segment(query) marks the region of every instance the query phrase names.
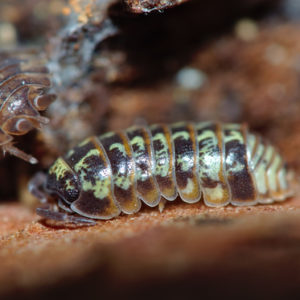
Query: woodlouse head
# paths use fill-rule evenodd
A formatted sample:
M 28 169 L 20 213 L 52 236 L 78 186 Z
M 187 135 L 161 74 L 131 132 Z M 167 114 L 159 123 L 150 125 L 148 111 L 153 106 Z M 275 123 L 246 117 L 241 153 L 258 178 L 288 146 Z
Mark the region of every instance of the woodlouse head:
M 70 207 L 72 201 L 76 200 L 79 194 L 79 187 L 76 181 L 76 176 L 66 179 L 67 180 L 74 185 L 72 189 L 69 189 L 64 183 L 63 178 L 59 178 L 54 175 L 60 174 L 59 172 L 52 174 L 47 175 L 43 172 L 39 172 L 31 179 L 28 186 L 29 190 L 34 196 L 38 198 L 43 205 L 37 208 L 36 211 L 38 215 L 46 219 L 51 219 L 57 221 L 61 221 L 64 223 L 69 222 L 74 223 L 82 226 L 93 225 L 97 224 L 92 220 L 88 219 L 78 215 L 73 215 L 73 211 Z M 57 163 L 55 161 L 54 165 Z
M 50 194 L 58 196 L 62 200 L 67 204 L 71 204 L 73 202 L 78 199 L 80 192 L 80 186 L 79 181 L 76 175 L 72 169 L 68 166 L 62 158 L 58 158 L 54 163 L 50 169 L 47 175 L 45 183 L 45 190 Z

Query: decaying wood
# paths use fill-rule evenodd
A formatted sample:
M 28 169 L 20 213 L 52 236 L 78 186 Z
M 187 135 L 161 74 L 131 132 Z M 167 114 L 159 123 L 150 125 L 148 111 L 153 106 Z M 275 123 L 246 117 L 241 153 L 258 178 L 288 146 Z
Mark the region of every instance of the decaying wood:
M 0 225 L 0 259 L 1 263 L 0 282 L 0 298 L 21 299 L 28 297 L 32 299 L 53 299 L 62 293 L 73 299 L 97 296 L 127 299 L 142 297 L 148 299 L 161 298 L 171 294 L 173 299 L 186 296 L 219 297 L 225 296 L 251 298 L 251 297 L 281 299 L 299 291 L 300 259 L 299 243 L 300 239 L 300 197 L 279 204 L 244 207 L 207 208 L 202 204 L 185 204 L 179 201 L 168 205 L 162 213 L 155 209 L 145 208 L 142 212 L 132 216 L 124 215 L 111 221 L 99 221 L 98 225 L 91 227 L 73 228 L 55 227 L 40 220 L 33 212 L 17 204 L 0 205 L 0 217 L 2 221 Z

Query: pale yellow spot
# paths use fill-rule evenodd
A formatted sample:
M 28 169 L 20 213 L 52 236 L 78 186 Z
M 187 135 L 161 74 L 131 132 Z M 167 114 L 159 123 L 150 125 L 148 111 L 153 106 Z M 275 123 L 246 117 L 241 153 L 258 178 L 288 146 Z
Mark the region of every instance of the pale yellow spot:
M 78 172 L 82 169 L 84 168 L 88 168 L 88 165 L 84 162 L 86 158 L 90 157 L 91 156 L 95 156 L 93 155 L 97 156 L 99 155 L 99 151 L 96 149 L 92 149 L 83 157 L 82 157 L 80 161 L 78 161 L 74 167 L 75 171 Z
M 231 131 L 230 131 L 229 135 L 228 135 L 224 137 L 225 141 L 225 143 L 235 140 L 241 142 L 239 143 L 244 144 L 244 140 L 243 136 L 239 131 L 233 130 Z
M 54 174 L 56 175 L 56 179 L 58 180 L 64 177 L 65 172 L 69 170 L 69 167 L 62 158 L 58 158 L 49 170 L 49 174 Z
M 174 133 L 172 136 L 173 141 L 178 138 L 181 138 L 185 140 L 188 140 L 190 137 L 189 133 L 186 131 L 181 131 Z
M 187 179 L 187 184 L 185 188 L 181 190 L 181 192 L 187 195 L 192 194 L 195 188 L 195 186 L 193 180 L 190 178 Z
M 267 190 L 265 176 L 265 170 L 263 165 L 261 165 L 254 171 L 254 175 L 256 180 L 256 185 L 259 193 L 261 194 L 265 194 Z
M 49 170 L 49 174 L 53 174 L 56 176 L 56 180 L 58 181 L 63 178 L 65 177 L 65 173 L 67 172 L 71 172 L 72 174 L 72 171 L 62 158 L 58 158 L 51 168 Z M 74 189 L 71 179 L 67 179 L 65 182 L 65 188 L 66 190 L 70 190 Z
M 216 148 L 218 145 L 218 141 L 214 131 L 210 130 L 204 130 L 197 138 L 198 143 L 205 139 L 205 144 L 204 142 L 199 150 L 199 155 L 200 153 L 199 159 L 202 167 L 199 169 L 200 178 L 209 176 L 208 177 L 215 181 L 220 181 L 219 175 L 221 167 L 221 160 L 220 153 L 216 152 Z
M 276 172 L 279 167 L 281 163 L 281 159 L 279 155 L 277 154 L 272 164 L 268 170 L 267 175 L 268 175 L 268 179 L 269 187 L 272 192 L 277 191 L 278 187 L 277 186 L 277 172 Z
M 205 196 L 207 202 L 218 203 L 222 202 L 224 195 L 224 190 L 220 184 L 219 183 L 216 187 L 212 188 L 205 188 Z
M 137 152 L 137 153 L 141 151 L 145 150 L 145 146 L 144 139 L 142 137 L 138 136 L 134 137 L 131 141 L 131 145 L 137 145 L 139 149 Z
M 85 181 L 82 182 L 82 189 L 85 191 L 93 191 L 94 196 L 99 199 L 102 199 L 108 196 L 110 192 L 110 184 L 109 180 L 101 179 L 103 180 L 96 180 L 95 184 L 94 186 L 91 182 Z
M 72 179 L 67 179 L 65 182 L 65 188 L 66 190 L 70 190 L 74 189 L 74 186 L 71 180 Z
M 169 166 L 168 151 L 168 147 L 167 142 L 165 137 L 162 133 L 158 133 L 153 137 L 153 141 L 160 141 L 163 148 L 158 151 L 155 152 L 155 158 L 156 162 L 155 175 L 159 175 L 163 177 L 167 176 L 169 171 Z
M 115 175 L 114 176 L 114 184 L 121 188 L 125 190 L 128 190 L 131 185 L 131 183 L 130 178 L 126 177 L 122 176 L 124 175 L 117 174 Z
M 116 143 L 112 144 L 109 148 L 109 151 L 111 151 L 115 149 L 116 149 L 120 152 L 121 152 L 123 156 L 127 156 L 127 153 L 124 145 L 120 143 Z
M 193 160 L 192 160 L 186 155 L 180 155 L 177 159 L 177 165 L 178 163 L 181 167 L 181 170 L 184 172 L 186 172 L 190 170 L 193 166 Z
M 100 152 L 96 149 L 91 149 L 74 167 L 75 170 L 78 174 L 79 175 L 83 191 L 92 191 L 95 197 L 99 199 L 102 199 L 106 197 L 110 194 L 110 178 L 106 172 L 106 168 L 104 168 L 101 173 L 101 171 L 98 173 L 96 178 L 94 178 L 96 184 L 92 184 L 92 182 L 86 180 L 85 178 L 89 169 L 89 165 L 88 165 L 84 162 L 88 157 L 93 156 L 99 156 Z

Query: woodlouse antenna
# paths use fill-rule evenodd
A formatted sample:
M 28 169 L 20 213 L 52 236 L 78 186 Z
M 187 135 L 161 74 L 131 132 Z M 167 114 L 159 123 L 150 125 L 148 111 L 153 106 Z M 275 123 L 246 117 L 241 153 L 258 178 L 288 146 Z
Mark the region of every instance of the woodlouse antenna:
M 36 209 L 36 213 L 40 216 L 44 218 L 66 223 L 73 223 L 77 225 L 82 225 L 93 226 L 97 224 L 96 222 L 91 219 L 80 217 L 57 211 L 52 210 L 49 205 L 49 208 L 39 207 Z

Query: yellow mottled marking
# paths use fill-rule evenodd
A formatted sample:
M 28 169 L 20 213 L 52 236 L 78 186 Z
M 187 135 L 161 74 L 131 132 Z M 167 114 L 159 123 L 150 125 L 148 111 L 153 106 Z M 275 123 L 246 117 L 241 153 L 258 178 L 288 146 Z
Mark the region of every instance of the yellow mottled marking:
M 65 176 L 65 172 L 69 171 L 70 169 L 68 165 L 66 163 L 62 158 L 58 158 L 49 170 L 49 174 L 53 174 L 56 175 L 56 179 L 58 180 L 64 177 Z
M 186 172 L 190 170 L 193 166 L 193 159 L 191 159 L 186 155 L 179 155 L 176 161 L 178 165 L 179 164 L 181 166 L 181 170 L 184 172 Z
M 139 150 L 135 152 L 135 154 L 145 150 L 145 144 L 144 140 L 141 136 L 137 136 L 135 137 L 130 141 L 131 145 L 137 145 L 139 149 Z
M 212 188 L 206 188 L 205 199 L 209 204 L 214 203 L 221 203 L 225 200 L 223 200 L 224 194 L 224 189 L 219 183 L 216 187 Z
M 230 131 L 229 135 L 224 136 L 225 143 L 235 140 L 239 141 L 242 144 L 244 144 L 244 138 L 240 131 L 236 130 L 230 130 Z M 226 126 L 225 129 L 228 129 L 228 126 Z
M 67 171 L 68 172 L 72 174 L 72 170 L 70 168 L 62 158 L 58 158 L 49 170 L 49 174 L 54 174 L 56 178 L 57 181 L 65 177 Z M 65 182 L 65 188 L 66 190 L 70 190 L 74 189 L 74 185 L 72 183 L 71 179 L 67 179 Z
M 182 138 L 182 139 L 186 140 L 190 139 L 190 135 L 189 132 L 185 131 L 181 131 L 177 132 L 173 134 L 172 133 L 172 137 L 173 141 L 178 138 Z
M 123 156 L 127 156 L 127 153 L 124 145 L 120 143 L 116 143 L 112 144 L 109 148 L 109 151 L 111 151 L 115 149 L 118 149 L 119 152 L 121 152 Z
M 97 157 L 99 154 L 99 153 L 97 149 L 92 149 L 84 156 L 75 164 L 74 169 L 77 173 L 78 172 L 82 169 L 84 168 L 88 169 L 89 166 L 84 162 L 87 157 L 88 159 L 88 157 L 96 155 Z
M 104 168 L 98 173 L 96 178 L 94 178 L 95 182 L 95 184 L 91 184 L 93 183 L 85 179 L 89 169 L 90 169 L 90 166 L 84 162 L 88 157 L 93 156 L 99 156 L 100 154 L 98 149 L 91 149 L 74 167 L 75 171 L 78 173 L 81 183 L 83 192 L 84 191 L 92 191 L 95 197 L 99 199 L 102 199 L 106 197 L 110 194 L 110 189 L 111 185 L 110 181 L 110 177 L 108 177 L 107 170 L 108 169 Z
M 185 188 L 183 189 L 181 189 L 181 193 L 188 195 L 193 193 L 195 188 L 195 186 L 193 180 L 190 178 L 187 179 L 187 184 Z
M 167 142 L 165 137 L 164 134 L 160 133 L 158 133 L 153 137 L 153 141 L 160 141 L 163 148 L 158 151 L 155 152 L 155 160 L 156 162 L 155 175 L 159 175 L 163 177 L 167 176 L 169 173 L 169 161 L 168 156 L 169 152 Z

